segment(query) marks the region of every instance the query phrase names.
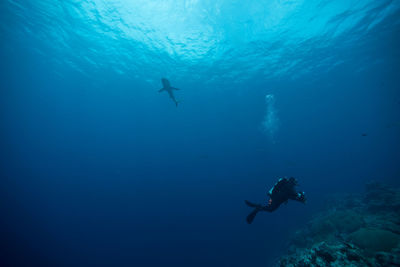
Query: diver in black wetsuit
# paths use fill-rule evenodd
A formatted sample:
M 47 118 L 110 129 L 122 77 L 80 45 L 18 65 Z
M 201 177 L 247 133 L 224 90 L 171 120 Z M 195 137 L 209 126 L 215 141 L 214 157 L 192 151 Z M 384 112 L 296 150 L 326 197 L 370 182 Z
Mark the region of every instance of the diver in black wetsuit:
M 298 184 L 295 178 L 292 177 L 288 179 L 286 178 L 281 178 L 273 187 L 268 193 L 270 198 L 267 205 L 255 204 L 245 200 L 245 203 L 249 206 L 255 209 L 248 215 L 246 219 L 250 225 L 254 219 L 256 215 L 259 211 L 264 211 L 271 212 L 276 210 L 282 203 L 286 204 L 288 200 L 295 200 L 301 202 L 305 204 L 306 203 L 305 192 L 297 192 L 294 187 Z

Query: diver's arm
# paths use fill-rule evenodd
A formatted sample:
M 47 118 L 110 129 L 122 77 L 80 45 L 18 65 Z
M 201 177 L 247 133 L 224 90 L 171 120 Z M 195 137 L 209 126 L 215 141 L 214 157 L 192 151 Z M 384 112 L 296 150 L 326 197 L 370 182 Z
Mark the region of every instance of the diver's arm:
M 306 203 L 306 199 L 305 194 L 304 192 L 299 192 L 297 193 L 296 194 L 296 195 L 291 196 L 290 199 L 301 202 L 302 203 Z

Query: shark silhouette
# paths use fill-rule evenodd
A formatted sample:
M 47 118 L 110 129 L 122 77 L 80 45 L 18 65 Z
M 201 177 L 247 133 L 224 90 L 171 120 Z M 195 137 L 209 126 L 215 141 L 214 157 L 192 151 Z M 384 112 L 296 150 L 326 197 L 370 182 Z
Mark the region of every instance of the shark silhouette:
M 172 87 L 171 87 L 170 83 L 166 78 L 162 78 L 161 81 L 163 85 L 163 88 L 158 91 L 159 92 L 167 91 L 170 97 L 174 102 L 176 106 L 178 106 L 178 102 L 175 98 L 174 93 L 173 95 L 173 90 L 179 90 L 178 88 Z

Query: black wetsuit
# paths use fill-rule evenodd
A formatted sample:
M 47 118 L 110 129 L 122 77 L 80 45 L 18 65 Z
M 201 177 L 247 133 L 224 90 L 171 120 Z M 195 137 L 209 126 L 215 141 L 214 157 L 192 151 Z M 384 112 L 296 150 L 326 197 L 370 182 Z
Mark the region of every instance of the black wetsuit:
M 294 187 L 297 186 L 297 181 L 293 178 L 288 179 L 286 178 L 281 178 L 268 193 L 270 199 L 266 205 L 256 204 L 252 203 L 248 201 L 245 201 L 247 205 L 255 209 L 248 215 L 247 220 L 248 223 L 251 223 L 254 219 L 256 215 L 259 211 L 265 211 L 270 212 L 274 211 L 279 208 L 282 203 L 287 203 L 288 200 L 295 200 L 303 203 L 307 202 L 305 197 L 304 192 L 297 192 Z

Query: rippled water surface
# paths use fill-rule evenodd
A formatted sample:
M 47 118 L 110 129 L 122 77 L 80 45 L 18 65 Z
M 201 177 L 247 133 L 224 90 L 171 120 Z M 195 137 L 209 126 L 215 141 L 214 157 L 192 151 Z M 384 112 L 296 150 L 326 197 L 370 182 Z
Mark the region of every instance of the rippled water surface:
M 382 31 L 390 31 L 399 26 L 398 12 L 400 4 L 397 0 L 367 1 L 352 0 L 326 1 L 248 1 L 244 3 L 240 1 L 124 1 L 120 0 L 96 1 L 8 1 L 3 4 L 7 13 L 1 20 L 2 31 L 15 38 L 28 38 L 41 43 L 42 47 L 36 47 L 38 53 L 47 54 L 51 53 L 53 64 L 66 64 L 73 68 L 88 74 L 97 69 L 110 68 L 117 73 L 133 75 L 141 79 L 151 79 L 166 74 L 182 79 L 188 76 L 211 83 L 220 78 L 242 81 L 261 76 L 266 78 L 287 76 L 296 77 L 310 72 L 327 71 L 354 57 L 364 49 L 367 42 Z M 374 57 L 367 57 L 362 60 L 368 64 L 374 63 Z M 346 54 L 347 49 L 352 49 L 352 54 Z

